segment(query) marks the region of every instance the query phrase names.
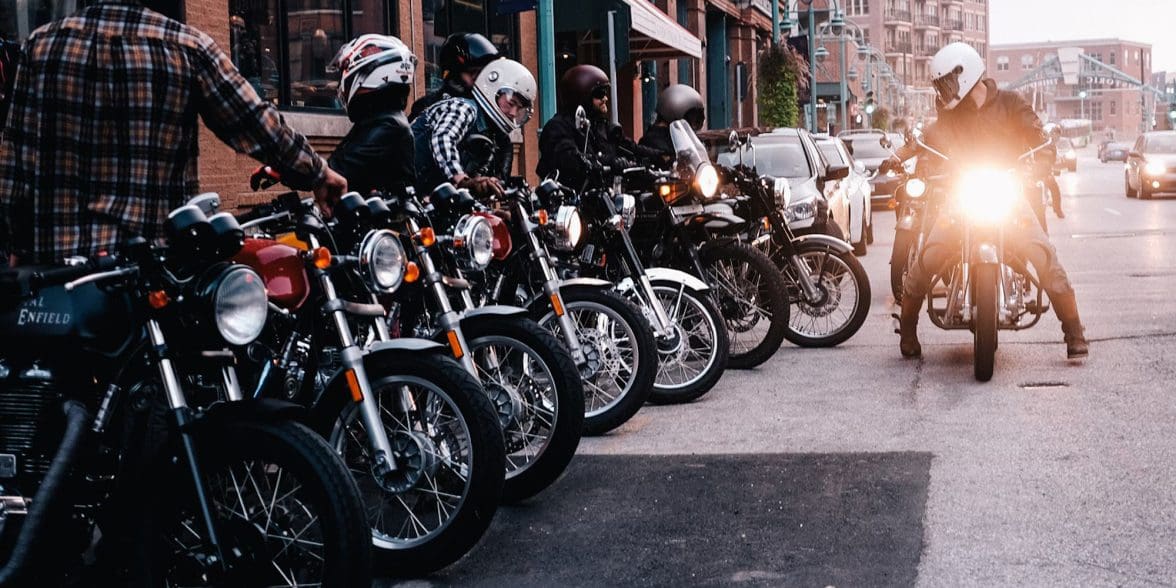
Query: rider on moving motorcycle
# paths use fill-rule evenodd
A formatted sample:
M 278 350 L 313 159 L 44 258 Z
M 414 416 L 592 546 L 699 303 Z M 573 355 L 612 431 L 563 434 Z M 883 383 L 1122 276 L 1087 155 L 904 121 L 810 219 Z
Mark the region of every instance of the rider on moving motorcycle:
M 926 130 L 926 144 L 958 161 L 980 159 L 1010 167 L 1017 165 L 1018 156 L 1046 141 L 1040 121 L 1029 105 L 1015 93 L 997 89 L 995 82 L 985 77 L 985 60 L 969 45 L 957 41 L 941 49 L 931 61 L 933 83 L 942 107 L 937 121 Z M 1009 249 L 1035 267 L 1042 288 L 1047 294 L 1062 325 L 1068 359 L 1087 357 L 1088 349 L 1072 286 L 1052 244 L 1037 222 L 1021 222 L 1007 229 Z M 960 233 L 941 215 L 931 230 L 919 261 L 909 268 L 904 286 L 900 322 L 900 349 L 904 357 L 921 356 L 921 346 L 917 337 L 918 315 L 931 284 L 930 280 L 960 248 Z M 900 170 L 902 162 L 917 154 L 919 147 L 912 141 L 881 166 L 880 171 Z M 1043 152 L 1048 165 L 1043 167 L 1045 175 L 1050 173 L 1054 154 L 1048 149 Z

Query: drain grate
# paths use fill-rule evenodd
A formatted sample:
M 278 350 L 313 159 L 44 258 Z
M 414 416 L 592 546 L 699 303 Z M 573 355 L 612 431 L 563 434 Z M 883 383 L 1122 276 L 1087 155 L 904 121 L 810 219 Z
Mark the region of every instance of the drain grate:
M 1055 381 L 1046 381 L 1042 382 L 1028 382 L 1019 384 L 1018 387 L 1023 389 L 1030 390 L 1058 388 L 1065 388 L 1069 387 L 1069 384 L 1065 382 Z

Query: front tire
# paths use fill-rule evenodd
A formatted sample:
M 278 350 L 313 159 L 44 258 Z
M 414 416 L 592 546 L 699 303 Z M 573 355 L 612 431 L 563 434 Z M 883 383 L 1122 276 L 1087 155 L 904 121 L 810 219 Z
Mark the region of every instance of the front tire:
M 894 301 L 900 304 L 903 296 L 904 280 L 913 250 L 916 244 L 915 233 L 905 230 L 897 230 L 890 260 L 890 284 Z
M 567 288 L 561 293 L 566 311 L 579 331 L 579 341 L 589 358 L 591 368 L 584 381 L 584 435 L 601 435 L 619 427 L 633 417 L 649 398 L 657 373 L 657 347 L 648 321 L 636 306 L 614 293 L 593 288 Z M 558 339 L 563 340 L 559 322 L 551 310 L 538 321 L 541 325 L 553 331 Z
M 655 340 L 659 354 L 658 372 L 654 389 L 649 399 L 653 404 L 676 404 L 694 401 L 710 391 L 722 376 L 729 359 L 729 339 L 721 314 L 706 291 L 696 290 L 682 283 L 669 280 L 650 280 L 654 293 L 673 323 L 674 332 L 670 337 Z
M 1124 178 L 1125 194 L 1128 199 L 1137 197 L 1136 192 L 1130 187 L 1129 177 L 1125 174 Z
M 868 276 L 860 261 L 850 252 L 839 253 L 827 246 L 812 242 L 798 244 L 797 253 L 800 263 L 804 263 L 822 295 L 820 301 L 810 302 L 804 298 L 796 271 L 791 261 L 780 256 L 776 261 L 785 275 L 791 303 L 789 328 L 784 336 L 787 340 L 801 347 L 830 347 L 838 345 L 856 334 L 868 316 L 871 292 Z
M 703 248 L 701 252 L 701 260 L 708 282 L 718 295 L 717 301 L 724 320 L 730 346 L 728 368 L 751 369 L 769 360 L 783 343 L 789 320 L 789 304 L 783 275 L 766 254 L 743 244 L 733 243 L 725 246 Z
M 972 278 L 974 286 L 974 296 L 976 304 L 974 326 L 974 375 L 977 381 L 986 382 L 991 379 L 994 369 L 995 353 L 998 342 L 998 296 L 999 266 L 994 264 L 975 264 Z
M 316 412 L 319 428 L 342 456 L 358 482 L 368 508 L 369 541 L 373 547 L 373 565 L 380 575 L 408 577 L 422 576 L 452 564 L 471 550 L 485 533 L 501 500 L 506 459 L 502 431 L 494 407 L 476 379 L 451 357 L 439 354 L 385 354 L 366 366 L 387 436 L 397 451 L 398 464 L 406 476 L 419 476 L 415 482 L 402 488 L 388 488 L 373 478 L 369 439 L 357 406 L 346 395 L 336 394 Z M 399 407 L 400 394 L 407 390 L 416 411 L 406 415 Z
M 582 434 L 584 418 L 584 393 L 578 370 L 569 353 L 553 335 L 528 318 L 511 317 L 478 322 L 462 327 L 483 386 L 496 404 L 506 440 L 506 478 L 503 490 L 503 502 L 517 502 L 536 495 L 556 481 L 563 473 L 574 455 Z

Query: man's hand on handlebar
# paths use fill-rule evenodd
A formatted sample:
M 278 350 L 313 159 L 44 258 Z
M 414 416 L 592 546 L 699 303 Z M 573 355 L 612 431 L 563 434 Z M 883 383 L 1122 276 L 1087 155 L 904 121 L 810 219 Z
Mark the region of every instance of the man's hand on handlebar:
M 506 193 L 498 179 L 490 176 L 483 176 L 473 177 L 464 175 L 454 179 L 454 185 L 458 188 L 463 188 L 469 190 L 471 194 L 483 197 L 501 197 Z
M 348 186 L 347 180 L 341 175 L 330 168 L 326 166 L 324 181 L 318 186 L 314 188 L 313 192 L 315 201 L 322 210 L 325 216 L 331 217 L 333 206 L 347 190 Z
M 904 171 L 903 167 L 903 163 L 898 157 L 892 156 L 882 161 L 878 169 L 878 174 L 885 174 L 892 171 L 896 173 L 901 173 Z

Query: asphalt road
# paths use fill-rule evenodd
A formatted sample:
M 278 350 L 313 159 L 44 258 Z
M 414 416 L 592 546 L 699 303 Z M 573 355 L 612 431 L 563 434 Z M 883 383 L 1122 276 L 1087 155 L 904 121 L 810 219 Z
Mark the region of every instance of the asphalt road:
M 1067 362 L 1058 321 L 1051 314 L 1031 331 L 1001 334 L 994 379 L 986 384 L 972 380 L 970 333 L 939 331 L 922 319 L 923 359 L 901 359 L 894 330 L 887 265 L 894 220 L 889 210 L 875 211 L 877 241 L 864 259 L 873 287 L 871 317 L 854 339 L 833 350 L 785 348 L 758 370 L 727 373 L 713 392 L 689 406 L 646 407 L 627 425 L 605 437 L 585 440 L 567 476 L 528 504 L 501 509 L 487 537 L 473 553 L 447 571 L 403 585 L 583 585 L 994 586 L 1176 586 L 1176 403 L 1176 259 L 1176 198 L 1141 201 L 1124 198 L 1122 163 L 1099 164 L 1091 149 L 1080 155 L 1077 173 L 1060 176 L 1067 219 L 1050 219 L 1052 236 L 1075 287 L 1092 348 L 1088 361 Z

